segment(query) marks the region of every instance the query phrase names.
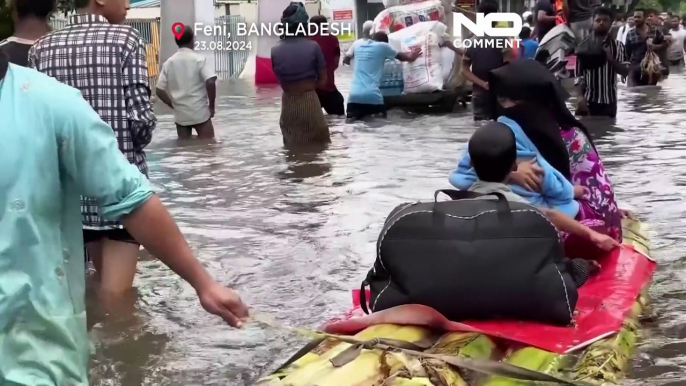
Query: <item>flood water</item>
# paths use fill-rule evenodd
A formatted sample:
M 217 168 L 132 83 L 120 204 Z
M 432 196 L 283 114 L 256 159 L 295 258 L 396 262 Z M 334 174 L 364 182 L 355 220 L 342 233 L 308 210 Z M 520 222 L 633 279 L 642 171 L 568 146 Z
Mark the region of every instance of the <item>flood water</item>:
M 447 178 L 474 126 L 469 111 L 439 116 L 415 116 L 392 110 L 388 119 L 348 125 L 341 121 L 332 121 L 332 143 L 325 151 L 296 154 L 284 151 L 279 126 L 280 90 L 255 88 L 238 80 L 221 86 L 215 127 L 222 142 L 215 144 L 178 144 L 170 111 L 158 105 L 159 126 L 148 152 L 152 179 L 198 256 L 218 280 L 237 289 L 254 311 L 269 315 L 287 325 L 316 327 L 351 305 L 350 290 L 358 287 L 375 259 L 374 244 L 386 215 L 399 203 L 418 199 L 429 200 L 436 189 L 449 187 Z M 679 248 L 686 236 L 686 178 L 683 171 L 686 163 L 686 75 L 673 74 L 657 89 L 621 90 L 618 120 L 587 120 L 620 200 L 636 209 L 637 214 L 652 226 L 653 254 L 661 264 L 651 289 L 658 317 L 646 330 L 647 336 L 633 365 L 631 385 L 686 385 L 686 253 Z M 193 290 L 159 262 L 148 258 L 141 262 L 136 283 L 138 293 L 131 307 L 106 318 L 98 314 L 98 307 L 92 305 L 94 353 L 91 367 L 93 385 L 249 385 L 295 352 L 306 341 L 290 332 L 251 326 L 235 331 L 201 309 Z M 350 76 L 345 68 L 337 79 L 344 95 Z

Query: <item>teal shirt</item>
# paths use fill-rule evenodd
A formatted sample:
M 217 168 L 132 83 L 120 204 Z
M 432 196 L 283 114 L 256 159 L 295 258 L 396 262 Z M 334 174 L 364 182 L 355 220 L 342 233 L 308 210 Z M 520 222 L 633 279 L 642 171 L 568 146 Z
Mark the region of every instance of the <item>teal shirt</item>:
M 97 198 L 101 204 L 101 216 L 116 219 L 135 210 L 150 198 L 153 192 L 147 180 L 120 152 L 113 131 L 93 110 L 78 91 L 34 70 L 11 65 L 0 87 L 0 164 L 3 168 L 0 172 L 0 385 L 13 384 L 38 386 L 69 385 L 87 385 L 89 341 L 86 329 L 85 298 L 85 280 L 80 202 L 80 194 Z
M 355 65 L 353 71 L 353 78 L 351 82 L 348 99 L 348 103 L 366 104 L 375 105 L 384 105 L 384 100 L 379 86 L 383 75 L 384 67 L 384 62 L 389 59 L 394 60 L 398 53 L 387 43 L 368 40 L 356 46 L 354 50 Z

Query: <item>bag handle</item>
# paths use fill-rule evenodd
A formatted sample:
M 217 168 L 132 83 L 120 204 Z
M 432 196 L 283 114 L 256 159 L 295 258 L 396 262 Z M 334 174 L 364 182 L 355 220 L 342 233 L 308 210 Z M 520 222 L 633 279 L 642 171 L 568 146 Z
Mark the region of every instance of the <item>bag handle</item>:
M 453 200 L 476 198 L 490 195 L 498 197 L 496 208 L 499 216 L 504 216 L 504 219 L 509 218 L 511 213 L 509 203 L 504 195 L 498 192 L 493 192 L 488 194 L 484 194 L 468 191 L 462 191 L 450 189 L 445 189 L 441 190 L 437 190 L 434 195 L 434 204 L 438 202 L 438 195 L 442 193 L 448 196 Z M 435 205 L 434 206 L 434 212 L 437 212 Z
M 370 274 L 368 274 L 368 277 L 362 282 L 360 292 L 359 298 L 360 302 L 360 306 L 363 312 L 368 315 L 370 314 L 367 303 L 366 292 L 366 287 L 370 285 L 369 278 Z

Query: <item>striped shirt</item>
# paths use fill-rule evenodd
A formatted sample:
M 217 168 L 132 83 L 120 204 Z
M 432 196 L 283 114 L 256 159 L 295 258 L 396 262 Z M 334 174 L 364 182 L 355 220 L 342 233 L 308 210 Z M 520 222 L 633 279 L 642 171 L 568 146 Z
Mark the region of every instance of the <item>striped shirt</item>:
M 144 149 L 151 140 L 156 121 L 151 105 L 145 44 L 138 31 L 128 25 L 112 25 L 103 16 L 80 14 L 70 18 L 70 25 L 65 28 L 51 33 L 39 39 L 29 52 L 29 66 L 81 91 L 84 97 L 105 122 L 111 126 L 118 141 L 119 148 L 131 163 L 136 165 L 142 173 L 147 174 L 147 165 Z M 84 228 L 93 230 L 122 229 L 121 223 L 104 220 L 98 214 L 98 203 L 95 199 L 82 197 L 82 217 Z
M 589 102 L 604 104 L 612 104 L 617 102 L 617 73 L 608 61 L 601 67 L 591 70 L 581 70 L 580 61 L 577 61 L 576 67 L 576 71 L 583 85 L 585 99 Z M 620 42 L 613 39 L 608 40 L 612 55 L 619 63 L 627 62 L 627 58 L 624 45 Z

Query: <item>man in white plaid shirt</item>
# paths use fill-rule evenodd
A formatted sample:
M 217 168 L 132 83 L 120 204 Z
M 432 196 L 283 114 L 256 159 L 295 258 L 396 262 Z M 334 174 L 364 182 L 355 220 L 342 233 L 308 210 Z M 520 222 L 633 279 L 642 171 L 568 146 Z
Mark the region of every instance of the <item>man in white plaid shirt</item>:
M 38 40 L 29 53 L 29 66 L 81 91 L 84 97 L 105 122 L 111 126 L 123 154 L 147 176 L 148 171 L 144 149 L 150 142 L 156 123 L 150 100 L 145 43 L 136 29 L 123 24 L 127 13 L 129 0 L 75 0 L 79 13 L 71 18 L 69 26 L 49 34 Z M 82 212 L 84 232 L 84 242 L 100 276 L 101 295 L 117 295 L 131 288 L 135 274 L 139 245 L 120 223 L 105 220 L 98 215 L 98 204 L 94 199 L 82 197 Z

